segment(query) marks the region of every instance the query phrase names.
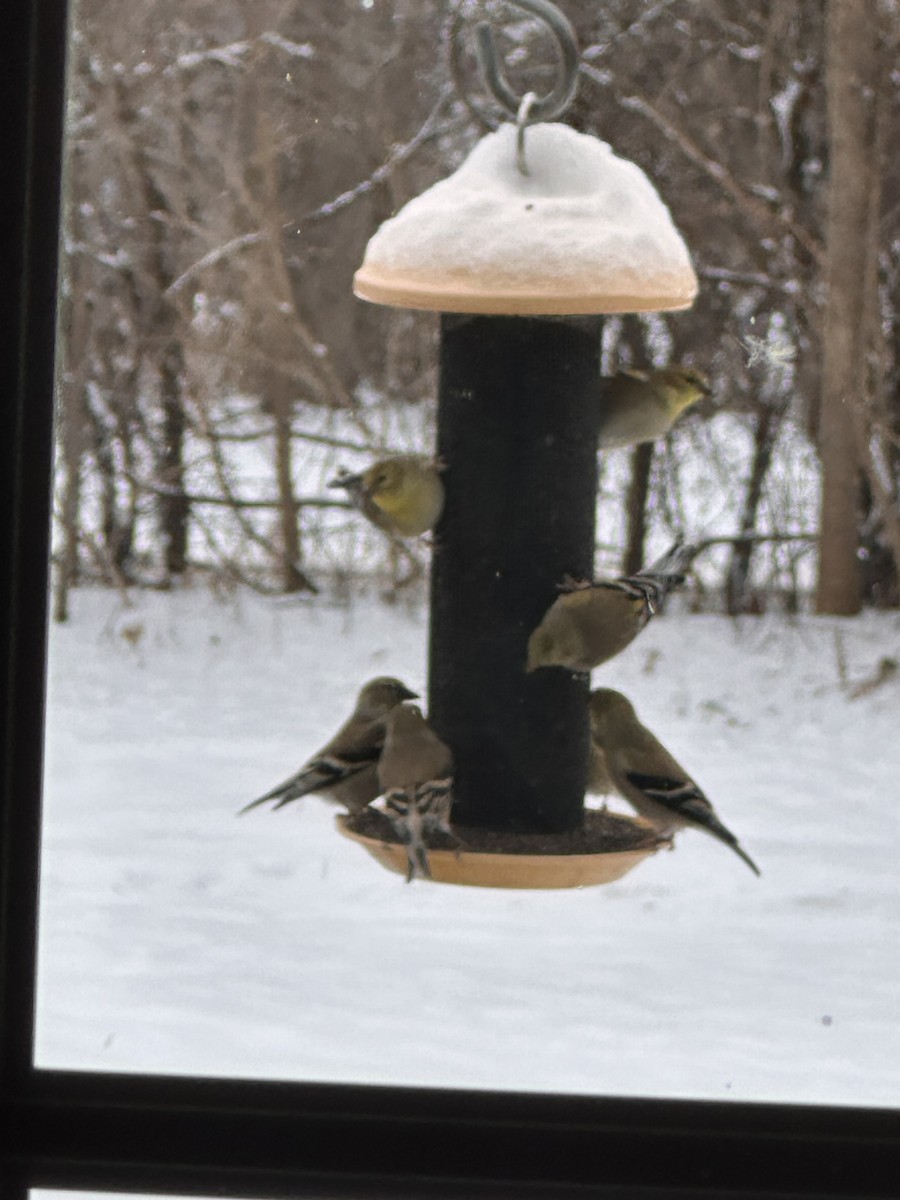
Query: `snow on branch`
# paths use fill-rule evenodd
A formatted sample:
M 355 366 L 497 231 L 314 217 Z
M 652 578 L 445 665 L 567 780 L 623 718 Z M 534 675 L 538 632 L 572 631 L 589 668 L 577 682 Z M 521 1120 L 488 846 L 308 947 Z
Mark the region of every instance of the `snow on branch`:
M 190 70 L 210 62 L 214 62 L 230 67 L 239 67 L 243 66 L 242 57 L 248 53 L 251 48 L 251 42 L 247 40 L 242 40 L 227 45 L 210 47 L 204 50 L 186 52 L 177 56 L 172 65 L 164 69 L 163 75 L 169 75 L 178 70 Z
M 258 244 L 266 239 L 268 235 L 265 231 L 258 230 L 253 232 L 242 234 L 213 249 L 190 266 L 169 285 L 164 294 L 168 297 L 174 296 L 189 282 L 197 275 L 208 268 L 217 264 L 235 252 L 247 246 Z
M 274 31 L 267 31 L 260 35 L 259 40 L 281 50 L 292 57 L 310 59 L 315 56 L 315 48 L 309 43 L 298 43 L 291 41 Z

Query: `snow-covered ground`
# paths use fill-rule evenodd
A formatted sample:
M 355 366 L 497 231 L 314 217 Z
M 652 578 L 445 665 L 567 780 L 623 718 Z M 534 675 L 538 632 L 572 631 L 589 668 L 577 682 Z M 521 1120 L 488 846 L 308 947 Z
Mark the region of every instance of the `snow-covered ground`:
M 757 880 L 727 848 L 695 832 L 607 887 L 561 892 L 493 891 L 402 881 L 335 833 L 333 810 L 317 798 L 236 818 L 237 808 L 288 774 L 332 733 L 365 678 L 387 672 L 423 687 L 427 616 L 367 599 L 343 609 L 322 600 L 213 599 L 204 593 L 136 595 L 131 609 L 110 593 L 78 591 L 70 624 L 52 628 L 40 943 L 37 1063 L 49 1067 L 634 1095 L 888 1105 L 900 1104 L 900 807 L 900 677 L 851 699 L 852 686 L 873 676 L 884 655 L 900 659 L 900 616 L 871 613 L 857 620 L 768 617 L 737 621 L 672 612 L 652 623 L 627 652 L 594 673 L 594 682 L 627 691 L 644 719 L 697 777 L 764 872 Z

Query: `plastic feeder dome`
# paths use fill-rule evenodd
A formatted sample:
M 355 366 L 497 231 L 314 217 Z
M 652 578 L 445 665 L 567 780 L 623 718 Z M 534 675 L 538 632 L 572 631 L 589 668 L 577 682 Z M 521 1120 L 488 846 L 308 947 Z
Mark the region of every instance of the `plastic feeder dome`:
M 481 140 L 457 171 L 412 200 L 373 234 L 353 284 L 358 297 L 384 305 L 451 312 L 503 314 L 595 314 L 675 310 L 689 307 L 697 294 L 697 281 L 686 247 L 657 191 L 639 166 L 615 155 L 607 144 L 559 123 L 529 125 L 525 132 L 526 176 L 516 168 L 516 128 L 509 123 Z

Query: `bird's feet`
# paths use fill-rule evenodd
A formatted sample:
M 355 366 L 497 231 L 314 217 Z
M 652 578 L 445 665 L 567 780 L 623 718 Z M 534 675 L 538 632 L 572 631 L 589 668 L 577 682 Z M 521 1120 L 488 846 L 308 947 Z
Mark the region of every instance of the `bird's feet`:
M 591 579 L 578 579 L 566 573 L 561 582 L 557 585 L 557 590 L 563 593 L 569 593 L 575 591 L 588 589 L 593 586 Z

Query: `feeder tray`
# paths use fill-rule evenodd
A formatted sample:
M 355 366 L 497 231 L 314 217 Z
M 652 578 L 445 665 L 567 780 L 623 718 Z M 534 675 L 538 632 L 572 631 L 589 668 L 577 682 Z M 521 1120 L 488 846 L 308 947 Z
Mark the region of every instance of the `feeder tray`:
M 502 833 L 468 827 L 456 827 L 464 846 L 460 849 L 428 849 L 428 859 L 433 881 L 469 886 L 515 889 L 565 889 L 613 883 L 668 842 L 643 821 L 598 810 L 585 810 L 585 829 L 576 835 L 546 835 Z M 354 816 L 339 814 L 335 820 L 340 833 L 364 847 L 381 866 L 405 877 L 407 873 L 407 849 L 396 840 L 387 818 L 375 808 Z M 537 846 L 552 846 L 553 841 L 570 846 L 583 842 L 595 846 L 606 842 L 610 849 L 588 852 L 555 852 Z

